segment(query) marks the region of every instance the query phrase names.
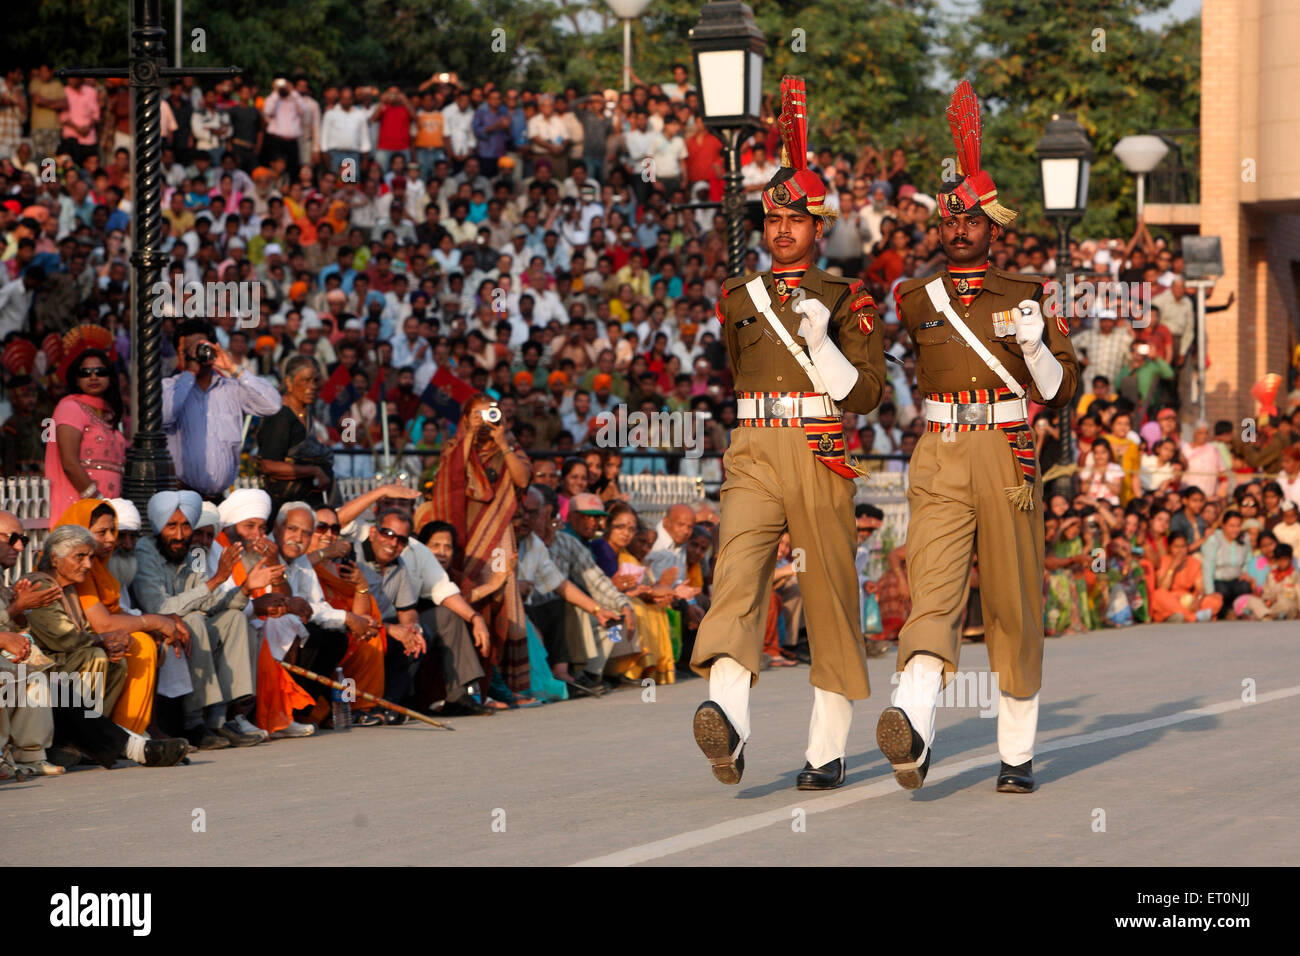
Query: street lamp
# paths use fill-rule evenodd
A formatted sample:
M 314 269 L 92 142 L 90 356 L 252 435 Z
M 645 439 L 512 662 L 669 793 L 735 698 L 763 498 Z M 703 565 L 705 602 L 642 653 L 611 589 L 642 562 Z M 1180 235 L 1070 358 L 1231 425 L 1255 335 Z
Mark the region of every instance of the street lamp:
M 624 30 L 623 83 L 624 92 L 631 90 L 632 56 L 631 29 L 632 22 L 642 14 L 649 5 L 652 0 L 606 0 L 607 5 L 622 22 Z
M 729 276 L 743 274 L 745 235 L 744 202 L 740 164 L 741 147 L 750 130 L 761 128 L 762 73 L 766 38 L 755 22 L 752 10 L 747 4 L 733 0 L 714 0 L 703 7 L 700 22 L 689 32 L 704 125 L 722 140 L 726 149 L 726 171 L 723 210 L 728 222 L 728 254 Z
M 1152 135 L 1132 135 L 1122 138 L 1115 146 L 1113 151 L 1127 169 L 1137 175 L 1136 214 L 1139 220 L 1143 217 L 1145 200 L 1145 175 L 1155 169 L 1168 153 L 1168 146 L 1160 137 Z
M 1067 296 L 1066 282 L 1069 256 L 1068 237 L 1070 228 L 1086 211 L 1089 174 L 1093 150 L 1086 133 L 1071 113 L 1053 114 L 1037 147 L 1043 194 L 1043 215 L 1052 220 L 1058 231 L 1058 251 L 1056 259 L 1056 277 L 1058 289 L 1058 306 L 1067 318 L 1074 305 L 1072 297 Z M 1072 420 L 1073 400 L 1072 396 L 1064 411 L 1062 433 L 1062 464 L 1069 465 L 1075 463 Z

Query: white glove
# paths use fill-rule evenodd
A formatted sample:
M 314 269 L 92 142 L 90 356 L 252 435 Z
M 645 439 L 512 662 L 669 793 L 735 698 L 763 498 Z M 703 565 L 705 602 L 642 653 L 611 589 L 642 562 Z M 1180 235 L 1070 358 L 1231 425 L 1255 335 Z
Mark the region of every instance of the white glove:
M 859 375 L 858 370 L 828 338 L 830 311 L 821 301 L 804 297 L 791 308 L 803 316 L 797 333 L 808 343 L 810 356 L 822 379 L 828 393 L 834 401 L 841 401 L 856 385 Z
M 803 316 L 798 329 L 798 334 L 807 342 L 810 354 L 814 354 L 827 339 L 830 316 L 829 310 L 820 300 L 802 296 L 792 307 L 793 311 Z
M 1056 396 L 1063 379 L 1063 370 L 1059 362 L 1043 341 L 1045 324 L 1040 304 L 1032 299 L 1024 299 L 1018 305 L 1021 315 L 1017 318 L 1015 336 L 1034 382 L 1045 401 L 1049 401 Z

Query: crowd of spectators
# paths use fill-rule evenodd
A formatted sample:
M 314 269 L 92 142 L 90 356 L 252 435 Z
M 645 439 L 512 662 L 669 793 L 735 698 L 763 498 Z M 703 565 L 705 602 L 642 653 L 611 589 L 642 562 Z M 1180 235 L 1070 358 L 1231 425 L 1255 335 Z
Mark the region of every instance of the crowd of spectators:
M 120 497 L 131 412 L 129 294 L 133 189 L 128 88 L 89 80 L 57 81 L 48 65 L 7 71 L 0 87 L 0 363 L 3 367 L 3 474 L 49 477 L 52 526 L 71 512 L 96 543 L 66 531 L 45 575 L 61 585 L 61 624 L 118 684 L 116 722 L 128 733 L 209 748 L 305 734 L 329 720 L 329 689 L 309 680 L 286 685 L 281 658 L 328 677 L 337 668 L 396 702 L 449 714 L 482 714 L 680 676 L 708 596 L 718 510 L 708 500 L 638 515 L 620 479 L 645 472 L 697 475 L 716 493 L 736 404 L 715 305 L 728 270 L 723 188 L 722 144 L 704 128 L 687 72 L 624 92 L 463 86 L 436 73 L 416 88 L 324 86 L 296 76 L 260 89 L 246 82 L 175 80 L 163 102 L 163 320 L 163 423 L 185 499 L 160 510 L 147 537 Z M 1048 475 L 1046 625 L 1054 634 L 1146 620 L 1294 616 L 1300 405 L 1289 375 L 1255 433 L 1194 421 L 1196 303 L 1185 287 L 1180 249 L 1139 222 L 1132 238 L 1070 241 L 1068 271 L 1090 283 L 1067 312 L 1086 387 L 1069 416 L 1033 409 L 1039 456 Z M 878 471 L 901 472 L 922 430 L 913 346 L 893 316 L 893 288 L 944 267 L 935 216 L 936 174 L 910 169 L 906 150 L 863 146 L 855 153 L 816 147 L 811 157 L 841 215 L 820 244 L 822 266 L 863 280 L 880 307 L 891 381 L 876 412 L 845 418 L 848 453 L 876 457 Z M 907 618 L 906 545 L 892 539 L 878 508 L 857 510 L 864 632 L 883 647 Z M 807 663 L 795 558 L 786 542 L 778 562 L 764 666 Z M 667 429 L 623 448 L 598 439 L 620 408 L 647 413 L 700 413 L 702 457 L 684 456 Z M 742 152 L 750 231 L 745 268 L 767 269 L 756 199 L 781 153 L 772 116 Z M 992 265 L 1045 277 L 1058 271 L 1053 240 L 1013 227 L 992 243 Z M 417 481 L 345 499 L 342 479 L 418 475 Z M 81 747 L 97 760 L 141 750 L 131 737 Z M 30 640 L 6 634 L 7 650 L 56 649 L 33 624 Z M 14 624 L 32 618 L 21 580 L 7 599 Z M 0 565 L 27 544 L 20 527 L 0 542 Z M 965 631 L 979 636 L 978 599 L 973 596 Z M 245 478 L 264 487 L 251 512 Z M 358 702 L 358 723 L 386 721 Z M 215 658 L 239 665 L 196 672 Z

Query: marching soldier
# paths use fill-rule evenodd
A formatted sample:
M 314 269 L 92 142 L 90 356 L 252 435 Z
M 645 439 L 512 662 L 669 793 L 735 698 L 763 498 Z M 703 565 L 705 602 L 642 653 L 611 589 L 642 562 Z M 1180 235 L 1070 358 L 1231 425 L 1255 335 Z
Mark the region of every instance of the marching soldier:
M 1065 407 L 1077 390 L 1078 366 L 1063 316 L 1044 323 L 1039 282 L 989 266 L 989 245 L 1017 215 L 999 203 L 991 176 L 980 168 L 980 106 L 968 81 L 958 86 L 947 111 L 964 177 L 938 194 L 941 244 L 948 258 L 948 268 L 935 277 L 905 281 L 894 292 L 898 315 L 917 347 L 917 374 L 928 425 L 909 463 L 908 575 L 915 604 L 899 638 L 900 686 L 877 724 L 877 741 L 904 789 L 920 788 L 930 765 L 935 712 L 944 681 L 956 671 L 960 644 L 959 623 L 968 593 L 972 556 L 978 554 L 987 649 L 999 689 L 998 744 L 1002 762 L 996 789 L 1024 794 L 1033 790 L 1032 760 L 1042 671 L 1044 542 L 1042 518 L 1032 509 L 1043 500 L 1026 402 Z
M 778 541 L 786 529 L 803 561 L 800 577 L 812 656 L 811 681 L 815 689 L 805 768 L 798 778 L 799 789 L 830 789 L 842 785 L 852 701 L 869 696 L 855 565 L 854 481 L 857 471 L 845 454 L 841 410 L 868 413 L 879 403 L 885 379 L 883 349 L 875 305 L 861 283 L 832 276 L 815 267 L 816 243 L 836 214 L 825 202 L 826 184 L 807 167 L 806 102 L 803 80 L 786 76 L 782 82 L 782 167 L 764 188 L 764 236 L 774 261 L 771 272 L 726 280 L 717 308 L 734 374 L 739 416 L 724 462 L 721 535 L 711 607 L 698 632 L 690 666 L 709 681 L 709 697 L 694 714 L 694 737 L 721 783 L 738 784 L 743 771 L 743 748 L 750 735 L 749 692 L 757 679 Z

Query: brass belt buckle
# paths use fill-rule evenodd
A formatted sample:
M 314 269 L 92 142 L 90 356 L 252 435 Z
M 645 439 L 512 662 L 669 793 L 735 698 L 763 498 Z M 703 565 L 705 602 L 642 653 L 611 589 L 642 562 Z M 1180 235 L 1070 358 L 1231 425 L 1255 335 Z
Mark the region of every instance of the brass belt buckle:
M 991 420 L 990 406 L 986 403 L 957 403 L 957 421 L 962 424 L 989 424 Z
M 768 399 L 768 417 L 774 417 L 781 418 L 786 417 L 788 410 L 786 405 L 781 398 Z

